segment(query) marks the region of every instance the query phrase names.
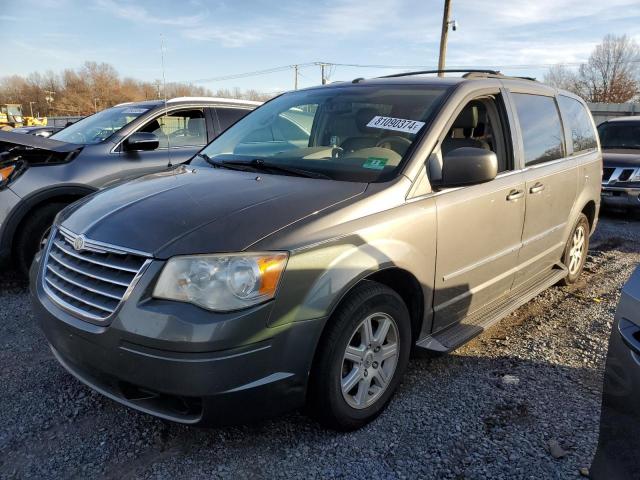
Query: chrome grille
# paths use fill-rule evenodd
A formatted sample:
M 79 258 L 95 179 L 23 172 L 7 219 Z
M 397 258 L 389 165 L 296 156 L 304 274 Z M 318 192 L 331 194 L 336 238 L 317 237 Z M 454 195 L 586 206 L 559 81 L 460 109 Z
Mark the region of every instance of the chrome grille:
M 52 232 L 52 237 L 48 243 L 44 261 L 43 285 L 50 298 L 60 306 L 85 319 L 103 323 L 112 315 L 134 286 L 149 260 L 148 256 L 141 252 L 134 252 L 86 239 L 60 227 Z
M 606 166 L 603 170 L 603 181 L 605 182 L 609 181 L 615 170 L 615 168 L 607 167 Z
M 625 182 L 632 181 L 638 175 L 639 171 L 635 168 L 613 167 L 605 167 L 603 170 L 603 179 L 602 183 L 606 185 L 613 185 L 619 182 Z
M 633 174 L 635 170 L 633 169 L 623 169 L 618 178 L 619 181 L 628 181 L 631 177 Z

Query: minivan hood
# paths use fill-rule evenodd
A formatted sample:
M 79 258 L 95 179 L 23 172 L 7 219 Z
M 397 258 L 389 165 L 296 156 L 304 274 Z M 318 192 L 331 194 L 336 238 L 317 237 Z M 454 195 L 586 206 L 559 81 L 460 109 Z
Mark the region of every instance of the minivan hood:
M 241 251 L 257 241 L 294 222 L 364 192 L 367 184 L 255 173 L 208 168 L 193 169 L 183 166 L 170 171 L 150 175 L 94 194 L 64 210 L 60 215 L 58 223 L 72 232 L 85 235 L 88 239 L 148 253 L 158 258 L 167 258 L 173 255 Z
M 603 163 L 605 167 L 635 167 L 640 166 L 640 150 L 611 149 L 613 150 L 603 150 Z

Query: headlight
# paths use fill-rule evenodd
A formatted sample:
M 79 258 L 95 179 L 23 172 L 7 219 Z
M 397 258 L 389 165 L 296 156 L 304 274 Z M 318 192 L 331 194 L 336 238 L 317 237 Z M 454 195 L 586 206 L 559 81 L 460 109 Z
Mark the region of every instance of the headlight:
M 284 252 L 265 252 L 263 253 L 241 253 L 237 254 L 182 256 L 171 258 L 165 266 L 156 284 L 153 297 L 188 302 L 210 310 L 219 311 L 237 310 L 261 303 L 274 297 L 289 255 Z

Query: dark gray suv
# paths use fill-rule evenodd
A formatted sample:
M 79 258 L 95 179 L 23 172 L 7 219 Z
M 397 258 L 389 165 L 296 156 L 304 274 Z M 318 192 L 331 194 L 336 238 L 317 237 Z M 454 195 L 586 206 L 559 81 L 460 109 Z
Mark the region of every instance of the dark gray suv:
M 102 111 L 75 123 L 48 138 L 44 138 L 10 132 L 0 132 L 0 151 L 5 151 L 0 158 L 0 261 L 12 259 L 21 271 L 26 273 L 35 253 L 43 243 L 55 215 L 67 205 L 101 188 L 148 173 L 164 170 L 168 166 L 185 162 L 220 133 L 259 104 L 255 102 L 204 97 L 200 98 L 182 97 L 164 101 L 159 100 L 122 104 Z
M 34 309 L 58 362 L 81 381 L 125 405 L 177 422 L 199 424 L 246 421 L 305 405 L 325 424 L 338 429 L 358 428 L 381 413 L 401 380 L 413 349 L 450 352 L 554 283 L 575 283 L 583 268 L 590 235 L 598 219 L 602 159 L 594 124 L 583 100 L 532 81 L 505 77 L 494 72 L 444 78 L 406 74 L 396 77 L 349 82 L 286 93 L 256 109 L 208 145 L 187 165 L 112 188 L 78 202 L 60 213 L 44 253 L 31 272 Z
M 599 125 L 598 129 L 602 145 L 604 163 L 602 185 L 602 204 L 609 206 L 640 210 L 640 117 L 636 116 L 612 118 Z

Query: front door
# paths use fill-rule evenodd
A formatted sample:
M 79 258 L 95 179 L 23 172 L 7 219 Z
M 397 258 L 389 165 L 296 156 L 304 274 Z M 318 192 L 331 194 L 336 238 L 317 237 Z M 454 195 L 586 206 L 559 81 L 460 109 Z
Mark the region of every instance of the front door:
M 174 110 L 155 117 L 137 131 L 153 133 L 159 137 L 159 145 L 157 149 L 149 151 L 126 151 L 123 147 L 121 153 L 124 160 L 123 167 L 127 172 L 127 176 L 137 176 L 163 170 L 172 165 L 177 165 L 190 159 L 207 144 L 207 120 L 203 108 L 189 108 Z
M 436 195 L 437 221 L 437 252 L 434 303 L 434 328 L 438 329 L 458 321 L 479 308 L 509 292 L 513 283 L 521 239 L 525 210 L 525 182 L 521 172 L 515 168 L 512 153 L 512 137 L 509 130 L 506 112 L 501 95 L 497 93 L 474 100 L 465 106 L 442 141 L 443 163 L 446 163 L 446 152 L 462 147 L 482 148 L 494 151 L 498 157 L 499 173 L 496 179 L 487 183 L 460 188 L 443 190 Z

